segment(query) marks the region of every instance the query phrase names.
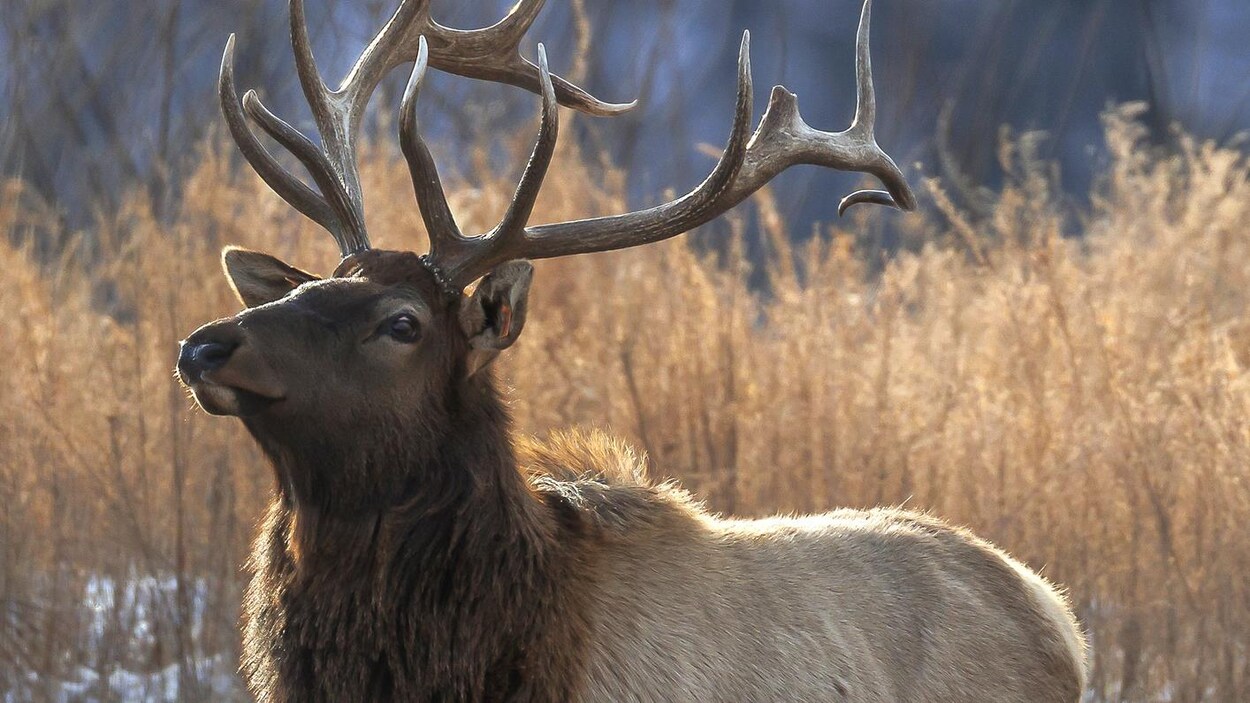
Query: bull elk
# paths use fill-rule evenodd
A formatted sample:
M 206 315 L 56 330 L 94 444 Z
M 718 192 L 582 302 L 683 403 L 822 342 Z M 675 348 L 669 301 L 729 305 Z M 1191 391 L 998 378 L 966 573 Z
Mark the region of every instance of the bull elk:
M 711 515 L 679 489 L 645 480 L 639 457 L 614 440 L 596 433 L 558 434 L 542 442 L 515 438 L 488 363 L 517 340 L 525 324 L 533 260 L 618 249 L 671 238 L 719 216 L 793 164 L 812 164 L 875 175 L 886 187 L 848 195 L 840 210 L 862 202 L 913 210 L 915 199 L 897 166 L 873 139 L 875 100 L 869 57 L 870 0 L 863 5 L 857 41 L 857 114 L 846 132 L 819 132 L 802 121 L 795 96 L 778 86 L 754 132 L 747 33 L 738 56 L 738 92 L 729 140 L 710 175 L 690 192 L 668 203 L 628 214 L 541 225 L 528 222 L 556 142 L 559 104 L 596 116 L 617 114 L 632 105 L 606 103 L 551 73 L 541 43 L 532 64 L 517 49 L 543 0 L 523 0 L 497 25 L 466 32 L 431 20 L 428 0 L 404 0 L 336 90 L 325 86 L 311 51 L 301 0 L 290 0 L 291 34 L 299 79 L 321 136 L 319 145 L 270 112 L 253 92 L 237 95 L 231 36 L 221 66 L 219 96 L 229 130 L 247 160 L 276 193 L 332 234 L 344 258 L 330 277 L 320 278 L 262 253 L 228 247 L 224 269 L 245 310 L 197 329 L 182 343 L 177 373 L 207 413 L 239 416 L 275 468 L 277 488 L 250 559 L 252 578 L 245 600 L 242 672 L 256 697 L 265 701 L 456 700 L 1011 702 L 1078 701 L 1083 684 L 1084 639 L 1063 597 L 1042 578 L 988 543 L 930 517 L 894 509 L 842 510 L 819 516 L 740 521 Z M 502 222 L 485 234 L 466 236 L 457 226 L 413 109 L 429 66 L 458 75 L 515 85 L 542 96 L 541 127 L 530 159 Z M 401 104 L 400 139 L 430 243 L 427 255 L 370 248 L 354 149 L 365 105 L 384 74 L 407 61 L 414 64 Z M 316 189 L 282 168 L 250 128 L 253 122 L 304 165 Z

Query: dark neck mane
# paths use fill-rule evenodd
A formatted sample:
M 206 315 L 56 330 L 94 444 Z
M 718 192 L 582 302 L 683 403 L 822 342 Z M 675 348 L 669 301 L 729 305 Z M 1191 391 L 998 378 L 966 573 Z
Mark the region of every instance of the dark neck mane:
M 323 456 L 316 466 L 299 466 L 300 458 L 268 447 L 283 486 L 270 511 L 253 556 L 254 577 L 245 607 L 248 622 L 243 666 L 255 693 L 268 693 L 274 700 L 439 699 L 495 700 L 526 693 L 555 700 L 568 696 L 578 635 L 554 613 L 566 611 L 576 591 L 565 565 L 576 541 L 563 534 L 555 514 L 538 498 L 518 470 L 510 444 L 506 412 L 488 378 L 463 383 L 448 398 L 447 430 L 437 442 L 413 436 L 400 456 L 366 458 L 365 464 L 385 460 L 402 480 L 387 488 L 393 497 L 375 509 L 331 510 L 334 501 L 298 489 L 300 472 L 326 472 Z

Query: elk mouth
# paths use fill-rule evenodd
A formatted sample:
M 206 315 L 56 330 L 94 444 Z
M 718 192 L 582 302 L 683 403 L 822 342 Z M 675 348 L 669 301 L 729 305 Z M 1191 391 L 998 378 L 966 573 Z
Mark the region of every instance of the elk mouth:
M 201 408 L 211 415 L 245 417 L 259 414 L 285 399 L 285 397 L 269 395 L 244 387 L 217 382 L 209 378 L 210 373 L 191 383 L 186 383 Z

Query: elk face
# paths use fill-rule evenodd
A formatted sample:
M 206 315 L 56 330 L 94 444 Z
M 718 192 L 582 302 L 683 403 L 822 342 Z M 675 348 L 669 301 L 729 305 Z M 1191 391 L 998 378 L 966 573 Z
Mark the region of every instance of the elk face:
M 371 250 L 347 258 L 331 278 L 321 279 L 262 253 L 228 248 L 222 257 L 227 276 L 245 308 L 240 314 L 202 326 L 183 341 L 176 372 L 204 410 L 212 414 L 242 416 L 271 430 L 301 428 L 299 434 L 331 432 L 327 424 L 361 433 L 369 427 L 393 427 L 400 418 L 436 416 L 450 385 L 471 377 L 516 340 L 523 325 L 532 267 L 526 260 L 499 264 L 469 296 L 450 294 L 414 253 Z

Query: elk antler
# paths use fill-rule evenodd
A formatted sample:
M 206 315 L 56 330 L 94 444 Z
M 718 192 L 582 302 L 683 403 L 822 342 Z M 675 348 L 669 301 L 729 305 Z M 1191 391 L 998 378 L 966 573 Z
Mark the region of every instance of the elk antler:
M 514 85 L 534 92 L 552 91 L 560 103 L 589 114 L 612 115 L 632 108 L 635 103 L 617 104 L 603 102 L 566 80 L 548 75 L 518 54 L 519 43 L 543 5 L 545 0 L 521 0 L 498 24 L 478 30 L 457 30 L 440 25 L 430 17 L 429 0 L 405 0 L 356 61 L 338 89 L 330 89 L 324 84 L 311 49 L 302 0 L 290 0 L 291 37 L 298 75 L 321 137 L 322 148 L 267 109 L 251 89 L 240 100 L 234 78 L 234 34 L 229 37 L 222 60 L 218 91 L 229 132 L 250 164 L 278 195 L 331 233 L 344 256 L 369 248 L 358 169 L 355 158 L 357 134 L 365 108 L 377 84 L 391 70 L 422 53 L 421 63 L 458 75 Z M 317 187 L 315 191 L 282 167 L 250 129 L 245 113 L 303 164 Z
M 914 210 L 916 199 L 897 165 L 875 142 L 874 129 L 876 106 L 869 51 L 871 0 L 865 0 L 859 24 L 856 55 L 857 110 L 853 123 L 845 132 L 833 133 L 812 129 L 800 116 L 796 96 L 780 86 L 774 87 L 768 107 L 755 133 L 750 136 L 752 83 L 749 60 L 749 32 L 743 35 L 738 61 L 738 91 L 731 136 L 716 166 L 700 185 L 676 200 L 644 210 L 612 216 L 532 226 L 525 226 L 554 150 L 558 126 L 557 113 L 558 85 L 548 71 L 543 45 L 538 49 L 538 76 L 544 103 L 538 140 L 512 202 L 502 221 L 487 234 L 466 238 L 454 222 L 433 161 L 417 127 L 414 105 L 427 63 L 434 66 L 436 57 L 421 38 L 401 109 L 401 143 L 410 168 L 415 192 L 432 245 L 427 260 L 456 291 L 504 261 L 519 258 L 540 259 L 619 249 L 660 241 L 686 232 L 726 212 L 793 164 L 812 164 L 840 170 L 864 172 L 876 176 L 888 190 L 859 190 L 842 199 L 839 214 L 859 202 Z

